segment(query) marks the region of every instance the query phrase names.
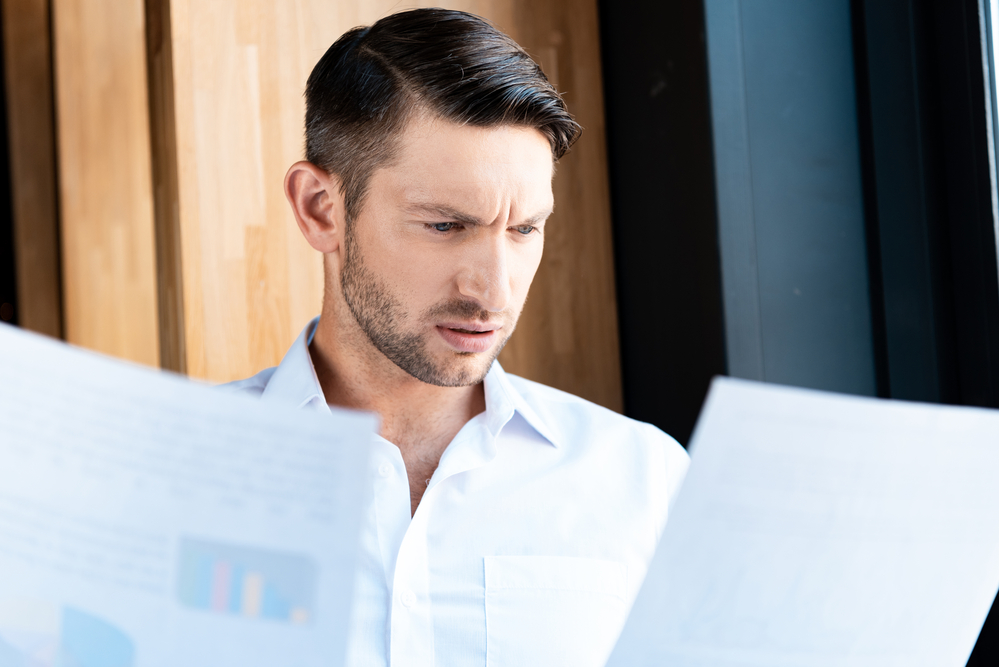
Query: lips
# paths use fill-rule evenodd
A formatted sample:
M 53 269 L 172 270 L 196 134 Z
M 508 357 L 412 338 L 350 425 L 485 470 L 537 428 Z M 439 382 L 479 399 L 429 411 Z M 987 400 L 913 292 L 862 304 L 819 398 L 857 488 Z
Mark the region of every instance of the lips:
M 499 334 L 499 325 L 471 323 L 467 322 L 449 322 L 436 325 L 436 329 L 446 343 L 456 351 L 464 353 L 478 353 L 485 352 L 493 346 Z

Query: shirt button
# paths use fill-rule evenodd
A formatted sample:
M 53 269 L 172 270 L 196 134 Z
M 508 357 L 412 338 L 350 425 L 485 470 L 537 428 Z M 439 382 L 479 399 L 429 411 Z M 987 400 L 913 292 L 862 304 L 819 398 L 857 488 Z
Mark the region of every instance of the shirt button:
M 392 468 L 390 464 L 386 463 L 382 463 L 378 468 L 378 472 L 381 477 L 385 478 L 389 477 L 392 472 Z
M 406 591 L 400 596 L 400 600 L 404 607 L 409 607 L 413 606 L 416 602 L 416 595 L 411 591 Z

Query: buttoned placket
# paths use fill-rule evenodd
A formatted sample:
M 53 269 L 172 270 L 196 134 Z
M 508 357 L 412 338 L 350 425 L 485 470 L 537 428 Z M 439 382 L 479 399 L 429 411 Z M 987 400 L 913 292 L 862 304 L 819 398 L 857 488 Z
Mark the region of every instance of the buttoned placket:
M 428 485 L 415 514 L 410 518 L 411 504 L 405 466 L 399 448 L 379 437 L 376 442 L 375 495 L 378 534 L 390 597 L 388 625 L 389 635 L 389 665 L 403 667 L 430 667 L 435 664 L 434 631 L 429 584 L 428 536 L 435 505 L 440 499 L 443 485 L 454 476 L 489 463 L 496 455 L 495 432 L 487 426 L 486 415 L 482 414 L 468 422 L 449 445 Z

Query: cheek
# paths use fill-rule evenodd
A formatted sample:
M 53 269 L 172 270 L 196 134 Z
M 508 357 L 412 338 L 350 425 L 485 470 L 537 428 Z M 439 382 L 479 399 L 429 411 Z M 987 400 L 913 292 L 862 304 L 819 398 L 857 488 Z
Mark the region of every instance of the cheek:
M 423 308 L 439 301 L 441 292 L 450 284 L 453 278 L 455 263 L 453 256 L 411 243 L 403 243 L 395 246 L 388 246 L 378 260 L 377 270 L 384 284 L 407 303 L 412 305 L 410 309 L 417 312 Z
M 525 299 L 538 269 L 543 255 L 543 239 L 535 243 L 526 244 L 516 252 L 511 253 L 510 275 L 513 290 L 520 297 L 521 301 Z

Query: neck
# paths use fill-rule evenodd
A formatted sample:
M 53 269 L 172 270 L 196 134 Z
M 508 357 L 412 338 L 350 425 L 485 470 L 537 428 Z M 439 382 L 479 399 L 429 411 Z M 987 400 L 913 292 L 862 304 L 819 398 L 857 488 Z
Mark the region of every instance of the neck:
M 309 349 L 326 400 L 330 405 L 376 412 L 382 418 L 380 435 L 400 448 L 410 479 L 413 513 L 445 449 L 464 424 L 485 409 L 483 383 L 465 387 L 439 387 L 417 380 L 397 366 L 376 349 L 344 307 L 339 312 L 323 313 Z

